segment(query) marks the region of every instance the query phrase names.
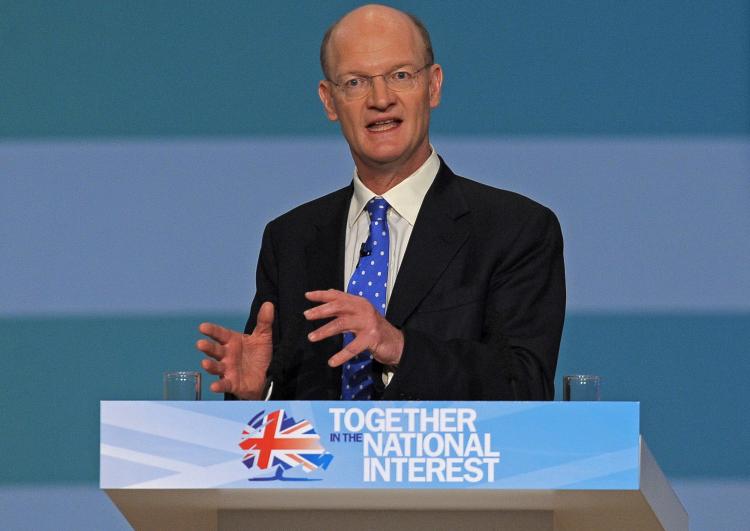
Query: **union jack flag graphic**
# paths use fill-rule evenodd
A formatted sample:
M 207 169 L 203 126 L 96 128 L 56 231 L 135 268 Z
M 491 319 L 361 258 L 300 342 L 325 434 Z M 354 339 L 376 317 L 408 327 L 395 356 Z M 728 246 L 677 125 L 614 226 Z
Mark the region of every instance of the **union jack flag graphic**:
M 309 420 L 296 421 L 285 413 L 283 408 L 266 414 L 263 410 L 250 420 L 242 433 L 242 439 L 238 446 L 246 451 L 242 462 L 250 469 L 254 468 L 264 470 L 277 466 L 278 475 L 267 479 L 283 479 L 280 473 L 293 467 L 301 466 L 306 473 L 320 468 L 326 469 L 334 457 L 320 445 L 320 437 Z

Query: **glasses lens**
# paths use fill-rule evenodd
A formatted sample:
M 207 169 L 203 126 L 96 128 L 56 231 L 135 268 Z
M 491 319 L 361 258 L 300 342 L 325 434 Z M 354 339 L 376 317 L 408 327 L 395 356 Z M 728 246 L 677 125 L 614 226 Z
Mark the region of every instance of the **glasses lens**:
M 386 77 L 388 86 L 394 90 L 407 90 L 413 88 L 415 79 L 412 73 L 405 71 L 397 71 Z
M 354 99 L 362 97 L 368 92 L 371 85 L 371 80 L 364 77 L 358 77 L 354 78 L 349 78 L 342 81 L 337 85 L 342 88 L 345 96 L 350 99 Z
M 386 75 L 377 75 L 369 77 L 364 76 L 348 78 L 343 80 L 335 85 L 342 89 L 344 96 L 348 99 L 359 99 L 365 97 L 371 89 L 376 77 L 382 77 L 389 89 L 396 91 L 406 91 L 414 89 L 416 85 L 417 77 L 426 66 L 413 72 L 405 70 L 398 70 Z

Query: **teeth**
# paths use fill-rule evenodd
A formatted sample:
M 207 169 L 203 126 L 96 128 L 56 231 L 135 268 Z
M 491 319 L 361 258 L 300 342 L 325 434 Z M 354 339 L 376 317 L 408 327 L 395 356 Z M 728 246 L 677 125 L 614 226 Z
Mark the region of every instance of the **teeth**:
M 388 129 L 397 124 L 397 121 L 394 119 L 387 120 L 377 121 L 368 126 L 369 129 L 374 130 L 383 130 Z

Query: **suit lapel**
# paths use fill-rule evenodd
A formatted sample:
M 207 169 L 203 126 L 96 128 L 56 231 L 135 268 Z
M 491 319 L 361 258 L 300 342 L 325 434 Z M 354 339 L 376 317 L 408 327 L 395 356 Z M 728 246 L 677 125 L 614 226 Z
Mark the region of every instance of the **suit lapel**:
M 313 233 L 305 250 L 304 269 L 307 280 L 305 290 L 324 290 L 332 288 L 344 291 L 344 262 L 346 221 L 353 188 L 349 186 L 333 194 L 332 200 L 324 205 L 311 221 Z M 313 356 L 309 362 L 314 379 L 323 386 L 324 394 L 318 397 L 330 400 L 338 399 L 341 385 L 341 369 L 328 369 L 327 359 L 343 347 L 343 335 L 337 335 L 326 340 L 308 345 Z M 316 304 L 305 300 L 305 307 L 310 308 Z M 315 327 L 322 325 L 322 322 L 316 322 Z M 307 342 L 306 337 L 302 341 Z
M 346 233 L 346 221 L 352 193 L 352 185 L 335 193 L 331 203 L 326 211 L 321 212 L 321 218 L 312 222 L 315 232 L 311 241 L 305 250 L 308 290 L 320 290 L 334 288 L 344 291 L 344 253 Z
M 388 306 L 387 315 L 390 322 L 396 326 L 401 326 L 433 287 L 447 266 L 467 239 L 470 231 L 467 205 L 457 186 L 455 176 L 441 159 L 441 167 L 423 202 L 409 241 Z

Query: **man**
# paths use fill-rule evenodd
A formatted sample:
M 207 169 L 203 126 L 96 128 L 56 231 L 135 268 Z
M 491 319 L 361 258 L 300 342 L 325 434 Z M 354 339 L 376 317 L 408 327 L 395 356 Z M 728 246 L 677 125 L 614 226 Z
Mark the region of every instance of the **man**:
M 444 72 L 434 61 L 428 33 L 416 18 L 386 6 L 370 5 L 353 10 L 332 26 L 321 45 L 321 64 L 325 78 L 319 85 L 319 94 L 328 118 L 339 122 L 357 168 L 353 184 L 290 211 L 266 226 L 257 271 L 257 289 L 244 335 L 207 322 L 199 330 L 214 341 L 199 340 L 196 347 L 210 357 L 202 361 L 203 369 L 221 378 L 210 389 L 242 399 L 353 399 L 533 400 L 553 398 L 553 384 L 565 307 L 562 238 L 557 220 L 550 210 L 521 196 L 455 176 L 433 150 L 429 140 L 430 111 L 439 104 Z

